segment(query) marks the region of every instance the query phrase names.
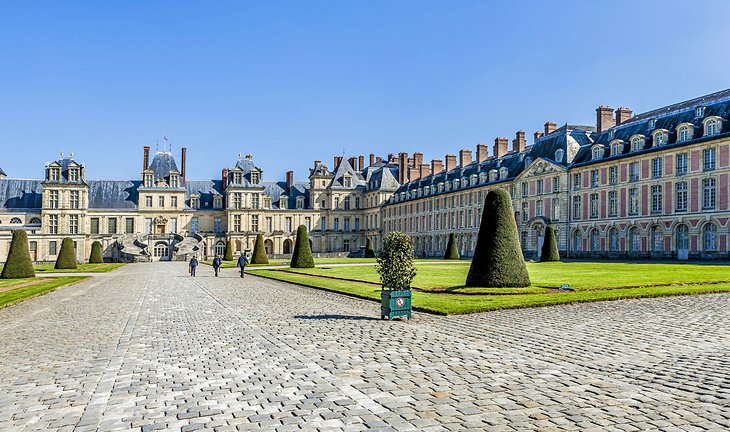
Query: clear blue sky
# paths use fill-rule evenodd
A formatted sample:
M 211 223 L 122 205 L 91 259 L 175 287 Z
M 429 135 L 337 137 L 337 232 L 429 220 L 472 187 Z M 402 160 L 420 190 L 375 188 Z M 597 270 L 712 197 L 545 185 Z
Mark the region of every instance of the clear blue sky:
M 78 161 L 87 163 L 89 179 L 137 179 L 140 173 L 142 148 L 168 136 L 175 152 L 188 146 L 188 178 L 219 178 L 221 168 L 233 165 L 239 153 L 252 153 L 267 180 L 283 179 L 285 170 L 294 169 L 297 180 L 305 180 L 313 159 L 329 162 L 345 148 L 347 156 L 422 151 L 427 161 L 484 142 L 491 144 L 496 136 L 513 137 L 516 130 L 523 129 L 530 135 L 547 121 L 594 124 L 597 105 L 628 106 L 639 112 L 730 87 L 730 56 L 726 53 L 730 38 L 730 6 L 728 2 L 647 1 L 501 2 L 473 1 L 331 1 L 183 2 L 0 2 L 0 166 L 13 177 L 40 177 L 45 163 L 58 157 L 59 152 L 74 152 Z

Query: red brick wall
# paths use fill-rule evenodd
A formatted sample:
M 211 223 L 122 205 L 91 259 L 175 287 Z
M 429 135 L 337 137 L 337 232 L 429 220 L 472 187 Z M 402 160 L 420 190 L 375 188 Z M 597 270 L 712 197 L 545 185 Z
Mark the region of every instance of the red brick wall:
M 643 185 L 641 189 L 641 197 L 640 197 L 642 201 L 641 214 L 644 215 L 648 215 L 649 213 L 649 204 L 651 200 L 651 196 L 649 194 L 649 190 L 647 185 Z
M 730 148 L 728 145 L 724 145 L 719 147 L 719 166 L 722 167 L 727 167 L 730 163 Z
M 625 188 L 621 188 L 620 191 L 620 216 L 624 218 L 627 214 L 628 203 L 627 200 L 627 189 Z
M 692 151 L 690 155 L 691 156 L 691 160 L 690 165 L 692 171 L 699 171 L 700 167 L 700 162 L 701 158 L 700 151 Z
M 672 175 L 674 171 L 674 168 L 673 155 L 667 155 L 665 159 L 665 171 L 666 175 Z
M 720 186 L 719 190 L 720 190 L 719 200 L 720 206 L 720 210 L 728 210 L 728 174 L 721 174 L 719 180 Z
M 690 212 L 697 212 L 699 208 L 698 206 L 699 202 L 699 182 L 697 178 L 691 179 L 690 186 Z
M 607 196 L 606 191 L 601 191 L 600 196 L 600 217 L 602 218 L 606 218 L 607 214 Z M 605 170 L 603 170 L 604 175 L 605 174 Z
M 664 188 L 664 214 L 671 214 L 673 210 L 673 182 L 667 181 Z M 668 249 L 665 248 L 665 250 L 670 250 Z
M 645 160 L 641 161 L 641 178 L 644 179 L 649 178 L 649 160 Z

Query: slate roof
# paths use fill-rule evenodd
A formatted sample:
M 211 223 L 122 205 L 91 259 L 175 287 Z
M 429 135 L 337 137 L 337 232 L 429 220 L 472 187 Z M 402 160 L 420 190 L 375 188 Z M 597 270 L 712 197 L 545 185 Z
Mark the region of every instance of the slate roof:
M 296 201 L 297 197 L 302 196 L 304 197 L 304 207 L 309 208 L 309 190 L 310 186 L 308 182 L 294 182 L 291 194 L 289 191 L 286 182 L 282 182 L 262 182 L 265 188 L 264 193 L 267 195 L 272 197 L 272 208 L 279 208 L 279 201 L 281 196 L 284 195 L 288 196 L 287 209 L 296 209 Z
M 331 187 L 337 189 L 343 188 L 346 189 L 365 188 L 365 182 L 361 174 L 357 172 L 347 160 L 347 159 L 343 157 L 336 168 L 335 167 L 334 177 L 331 183 Z M 346 187 L 344 183 L 344 178 L 346 174 L 350 175 L 352 182 L 350 187 Z
M 42 209 L 42 180 L 36 179 L 20 179 L 2 178 L 0 181 L 0 208 L 8 210 Z
M 190 208 L 190 196 L 193 194 L 200 194 L 200 209 L 213 209 L 213 200 L 215 195 L 224 195 L 224 193 L 221 180 L 187 180 L 185 185 L 186 189 L 186 205 Z
M 171 152 L 157 152 L 153 158 L 148 168 L 153 171 L 155 181 L 169 177 L 170 172 L 173 171 L 179 172 L 174 158 Z
M 2 169 L 1 167 L 0 170 L 0 175 L 5 176 L 6 176 L 6 174 Z
M 56 181 L 46 180 L 47 183 L 62 184 L 84 184 L 79 171 L 79 176 L 77 181 L 71 182 L 69 180 L 69 167 L 73 166 L 81 169 L 81 164 L 79 164 L 74 160 L 69 157 L 64 157 L 59 160 L 53 162 L 48 165 L 59 165 L 61 169 L 61 174 L 60 179 Z
M 114 180 L 91 180 L 86 183 L 89 185 L 89 209 L 137 209 L 139 205 L 139 195 L 138 190 L 142 182 L 138 181 Z

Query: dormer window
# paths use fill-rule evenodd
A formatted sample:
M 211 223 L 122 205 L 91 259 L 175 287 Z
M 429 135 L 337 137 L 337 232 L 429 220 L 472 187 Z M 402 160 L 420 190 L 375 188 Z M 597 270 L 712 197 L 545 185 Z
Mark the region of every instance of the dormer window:
M 565 153 L 563 149 L 559 149 L 555 151 L 555 160 L 556 162 L 560 163 L 562 162 L 564 157 L 564 153 Z
M 286 196 L 281 196 L 279 200 L 279 208 L 282 209 L 288 209 L 288 197 Z
M 70 169 L 69 172 L 69 181 L 72 182 L 77 182 L 78 180 L 78 169 Z
M 243 184 L 242 183 L 242 178 L 243 180 L 242 173 L 240 172 L 235 172 L 233 175 L 233 183 L 237 185 Z
M 710 117 L 704 121 L 704 136 L 710 136 L 715 135 L 720 133 L 721 127 L 721 119 L 718 117 Z
M 623 142 L 619 140 L 616 140 L 610 144 L 610 154 L 611 156 L 615 156 L 620 155 L 623 151 Z M 640 138 L 634 138 L 632 141 L 633 144 L 633 141 L 640 140 Z
M 344 186 L 347 187 L 351 187 L 352 185 L 352 179 L 349 177 L 345 177 L 344 180 Z
M 649 120 L 648 124 L 648 128 L 650 129 L 654 129 L 656 125 L 656 119 L 653 118 Z
M 653 138 L 654 146 L 660 146 L 665 145 L 667 141 L 665 131 L 661 130 L 654 133 Z
M 145 187 L 152 187 L 153 185 L 153 175 L 151 174 L 145 174 L 144 177 L 144 183 Z
M 695 111 L 695 117 L 698 118 L 704 117 L 705 111 L 705 107 L 697 107 Z
M 501 167 L 499 171 L 500 173 L 500 179 L 504 180 L 505 179 L 506 179 L 508 175 L 508 171 L 506 167 Z
M 453 187 L 454 189 L 458 189 L 459 187 L 460 181 L 457 179 L 456 178 L 453 182 Z
M 603 149 L 599 146 L 594 146 L 592 150 L 592 160 L 596 160 L 600 159 L 603 155 Z
M 251 183 L 255 185 L 260 183 L 260 173 L 256 171 L 252 171 L 250 174 Z
M 178 188 L 179 186 L 179 177 L 176 175 L 171 175 L 170 180 L 170 186 L 173 188 Z
M 683 124 L 678 127 L 677 132 L 677 140 L 678 142 L 682 142 L 690 140 L 692 137 L 692 127 L 687 124 Z
M 222 202 L 222 196 L 218 195 L 214 197 L 214 200 L 213 205 L 215 209 L 219 209 L 223 207 Z
M 50 169 L 49 174 L 49 180 L 54 181 L 59 181 L 60 179 L 60 168 L 56 167 L 54 167 Z
M 297 196 L 296 203 L 297 209 L 303 209 L 304 207 L 304 197 L 302 196 L 298 197 Z
M 200 208 L 200 198 L 197 196 L 191 196 L 190 203 L 191 208 L 195 208 L 196 209 Z

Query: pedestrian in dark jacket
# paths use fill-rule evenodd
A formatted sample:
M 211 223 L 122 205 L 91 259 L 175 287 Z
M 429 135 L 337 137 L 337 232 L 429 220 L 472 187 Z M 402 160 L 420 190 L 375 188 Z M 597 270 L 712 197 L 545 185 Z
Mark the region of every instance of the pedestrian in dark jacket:
M 244 279 L 244 273 L 245 267 L 248 263 L 248 260 L 245 254 L 242 254 L 239 258 L 237 262 L 237 266 L 240 267 L 240 277 Z
M 196 269 L 198 265 L 198 261 L 196 257 L 192 257 L 192 258 L 189 263 L 189 271 L 191 276 L 194 277 L 195 277 L 196 273 Z
M 219 273 L 219 270 L 222 264 L 222 260 L 220 256 L 220 255 L 214 258 L 212 263 L 215 273 L 215 277 L 218 277 Z

